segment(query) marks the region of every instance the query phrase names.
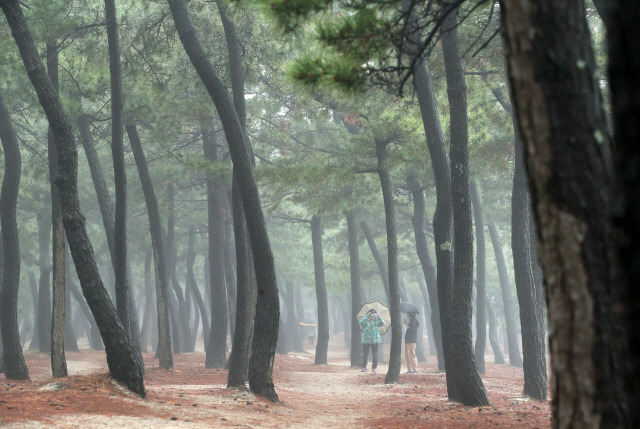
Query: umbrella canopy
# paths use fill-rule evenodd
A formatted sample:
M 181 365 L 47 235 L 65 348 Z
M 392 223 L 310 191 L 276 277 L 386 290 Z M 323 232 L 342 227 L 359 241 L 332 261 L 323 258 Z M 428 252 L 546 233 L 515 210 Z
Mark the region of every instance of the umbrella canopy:
M 399 308 L 400 306 L 400 312 L 405 313 L 419 313 L 418 309 L 414 304 L 405 302 L 401 302 Z
M 384 305 L 378 301 L 368 303 L 364 304 L 358 313 L 357 318 L 358 322 L 372 309 L 380 316 L 385 323 L 382 327 L 379 328 L 380 334 L 384 335 L 387 331 L 391 323 L 391 319 L 389 309 Z M 359 325 L 361 330 L 363 329 L 362 325 Z

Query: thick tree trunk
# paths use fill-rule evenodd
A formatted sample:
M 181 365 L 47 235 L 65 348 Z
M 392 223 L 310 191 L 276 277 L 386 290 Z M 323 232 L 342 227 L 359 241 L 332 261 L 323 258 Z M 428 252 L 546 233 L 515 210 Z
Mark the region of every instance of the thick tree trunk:
M 19 336 L 17 315 L 20 271 L 20 252 L 16 210 L 21 174 L 21 157 L 18 141 L 12 123 L 10 114 L 0 92 L 0 138 L 4 152 L 4 174 L 0 194 L 0 224 L 2 236 L 3 258 L 2 280 L 0 284 L 0 327 L 3 346 L 3 353 L 5 364 L 4 372 L 7 379 L 22 380 L 29 379 L 28 369 L 25 363 Z
M 518 335 L 512 296 L 511 287 L 498 231 L 495 223 L 489 221 L 488 226 L 496 260 L 501 290 L 504 309 L 504 316 L 507 335 L 507 347 L 510 364 L 517 367 L 522 367 L 522 360 L 518 345 Z
M 138 171 L 145 199 L 149 221 L 150 232 L 154 254 L 154 265 L 155 269 L 158 331 L 158 343 L 157 354 L 160 368 L 167 369 L 173 369 L 173 362 L 171 350 L 171 343 L 168 302 L 169 298 L 169 289 L 163 242 L 162 237 L 161 223 L 158 205 L 139 136 L 135 125 L 126 125 L 126 129 Z
M 377 169 L 382 191 L 384 204 L 387 241 L 388 263 L 388 293 L 392 335 L 388 371 L 385 377 L 385 384 L 398 383 L 401 368 L 402 326 L 400 311 L 400 298 L 398 280 L 398 253 L 395 214 L 395 206 L 393 198 L 393 191 L 391 179 L 386 164 L 388 142 L 376 137 L 375 141 L 376 147 Z
M 348 241 L 350 264 L 351 294 L 350 324 L 351 334 L 351 347 L 350 356 L 352 368 L 360 368 L 362 364 L 361 332 L 359 326 L 359 322 L 357 319 L 357 315 L 364 302 L 363 301 L 361 290 L 361 277 L 359 255 L 359 247 L 357 233 L 357 220 L 354 212 L 350 210 L 347 214 Z
M 327 356 L 329 337 L 329 329 L 328 306 L 327 293 L 325 281 L 324 262 L 322 244 L 322 230 L 321 217 L 314 215 L 311 221 L 311 226 L 314 266 L 317 306 L 317 312 L 318 332 L 314 364 L 319 365 L 327 365 Z
M 416 178 L 411 175 L 407 178 L 407 185 L 411 190 L 413 199 L 414 209 L 412 220 L 416 245 L 416 250 L 420 261 L 426 284 L 428 296 L 423 293 L 423 299 L 430 304 L 430 324 L 432 328 L 430 338 L 432 338 L 435 346 L 439 370 L 444 370 L 444 358 L 442 344 L 442 334 L 440 310 L 438 299 L 437 282 L 436 272 L 430 257 L 427 242 L 427 238 L 424 228 L 425 206 L 426 208 L 424 193 Z
M 51 353 L 50 358 L 53 378 L 67 377 L 67 370 L 65 354 L 65 300 L 65 244 L 64 229 L 62 221 L 59 192 L 55 184 L 55 180 L 57 173 L 57 154 L 53 131 L 49 127 L 48 136 L 48 160 L 51 198 L 52 222 L 52 241 L 53 273 L 52 277 L 53 289 L 52 300 L 51 341 Z M 46 55 L 48 76 L 57 92 L 58 89 L 58 53 L 55 39 L 46 42 Z
M 486 310 L 488 318 L 489 332 L 488 330 L 490 344 L 494 353 L 494 359 L 495 363 L 500 364 L 504 364 L 505 362 L 499 343 L 497 335 L 497 324 L 496 317 L 489 299 L 484 302 L 486 302 Z
M 475 181 L 471 181 L 471 198 L 475 222 L 476 242 L 476 308 L 476 339 L 474 353 L 476 365 L 480 374 L 485 374 L 485 361 L 484 356 L 487 338 L 486 329 L 486 259 L 486 251 L 484 231 L 484 224 L 481 205 Z
M 615 166 L 619 175 L 617 209 L 613 216 L 617 226 L 624 233 L 619 235 L 617 253 L 623 267 L 623 301 L 625 310 L 628 344 L 630 355 L 628 359 L 629 369 L 626 388 L 626 406 L 631 410 L 630 427 L 640 427 L 640 409 L 637 405 L 640 399 L 640 332 L 637 328 L 640 324 L 640 293 L 637 287 L 640 276 L 640 222 L 640 203 L 638 191 L 640 187 L 640 152 L 637 144 L 640 140 L 639 115 L 640 87 L 637 78 L 640 72 L 637 59 L 640 55 L 640 46 L 637 35 L 637 27 L 640 16 L 640 6 L 637 2 L 625 0 L 604 2 L 613 10 L 610 19 L 616 24 L 608 27 L 609 79 L 612 96 L 612 104 L 616 153 Z M 593 2 L 596 6 L 603 0 Z
M 276 280 L 274 259 L 269 241 L 257 187 L 252 171 L 247 142 L 240 121 L 224 84 L 215 71 L 200 43 L 183 0 L 168 0 L 174 21 L 185 50 L 207 90 L 221 119 L 234 167 L 237 168 L 237 180 L 239 185 L 253 256 L 255 272 L 258 284 L 256 316 L 249 374 L 250 388 L 254 393 L 264 396 L 273 401 L 279 401 L 272 380 L 274 354 L 277 341 L 279 314 L 278 289 Z
M 208 223 L 209 238 L 208 242 L 209 258 L 210 282 L 211 329 L 206 354 L 205 368 L 224 368 L 226 364 L 226 343 L 228 326 L 227 311 L 227 298 L 224 267 L 224 230 L 223 219 L 225 215 L 223 207 L 223 198 L 226 198 L 221 176 L 216 175 L 208 175 L 207 179 Z M 213 166 L 218 163 L 217 146 L 212 132 L 204 132 L 203 137 L 203 142 L 205 158 Z
M 471 325 L 472 319 L 473 244 L 471 206 L 469 191 L 468 132 L 466 87 L 458 44 L 457 17 L 457 8 L 444 19 L 441 30 L 442 45 L 446 74 L 448 95 L 450 107 L 450 131 L 451 180 L 453 216 L 454 256 L 453 273 L 454 277 L 449 309 L 451 334 L 449 343 L 450 347 L 449 351 L 445 348 L 445 358 L 447 370 L 447 385 L 449 398 L 469 406 L 488 405 L 489 403 L 485 390 L 476 368 L 473 353 Z
M 74 137 L 68 120 L 56 92 L 47 76 L 17 0 L 2 0 L 0 3 L 19 49 L 28 75 L 36 91 L 54 134 L 58 151 L 58 176 L 56 180 L 60 193 L 63 221 L 68 242 L 85 297 L 99 327 L 105 346 L 109 370 L 114 378 L 126 384 L 128 388 L 142 396 L 146 396 L 143 381 L 143 368 L 138 353 L 132 347 L 127 333 L 121 325 L 116 312 L 108 297 L 95 262 L 93 251 L 79 206 L 77 187 L 77 151 Z
M 523 144 L 538 235 L 539 249 L 546 283 L 552 369 L 553 421 L 555 427 L 633 427 L 629 417 L 637 408 L 637 403 L 628 401 L 624 387 L 627 382 L 625 344 L 620 339 L 624 334 L 618 318 L 620 305 L 625 299 L 620 296 L 618 262 L 612 250 L 610 165 L 608 159 L 609 141 L 598 81 L 594 77 L 596 67 L 582 0 L 563 2 L 501 1 L 501 11 L 508 69 L 517 121 Z M 621 9 L 620 13 L 627 15 L 631 10 Z

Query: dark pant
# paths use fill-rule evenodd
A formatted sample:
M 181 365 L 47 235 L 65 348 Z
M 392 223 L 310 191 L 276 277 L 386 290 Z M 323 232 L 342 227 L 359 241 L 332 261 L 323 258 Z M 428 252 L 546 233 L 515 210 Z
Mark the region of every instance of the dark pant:
M 378 351 L 378 344 L 362 344 L 363 350 L 363 368 L 366 368 L 368 360 L 369 349 L 370 350 L 371 348 L 372 356 L 372 368 L 374 371 L 377 367 Z

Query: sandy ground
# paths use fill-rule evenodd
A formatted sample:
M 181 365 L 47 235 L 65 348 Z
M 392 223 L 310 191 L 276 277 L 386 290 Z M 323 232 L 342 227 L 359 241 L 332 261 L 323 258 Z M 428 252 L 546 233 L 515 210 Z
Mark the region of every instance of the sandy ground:
M 26 358 L 32 381 L 22 382 L 0 379 L 0 426 L 10 428 L 206 428 L 214 427 L 289 428 L 323 427 L 434 428 L 550 428 L 550 403 L 533 401 L 522 397 L 522 370 L 505 365 L 487 364 L 487 372 L 483 379 L 491 403 L 489 407 L 465 407 L 447 400 L 445 375 L 438 371 L 434 358 L 429 356 L 429 362 L 419 364 L 420 374 L 401 375 L 400 384 L 384 385 L 387 366 L 380 363 L 377 374 L 363 373 L 349 367 L 348 355 L 337 337 L 332 339 L 327 366 L 313 365 L 313 347 L 306 346 L 309 353 L 277 354 L 274 369 L 274 381 L 281 403 L 274 404 L 243 390 L 230 390 L 225 387 L 227 371 L 222 369 L 204 369 L 205 354 L 201 352 L 174 355 L 175 370 L 162 372 L 151 354 L 145 355 L 147 399 L 141 399 L 115 383 L 108 377 L 104 353 L 87 350 L 66 354 L 70 377 L 52 381 L 48 355 L 26 351 Z

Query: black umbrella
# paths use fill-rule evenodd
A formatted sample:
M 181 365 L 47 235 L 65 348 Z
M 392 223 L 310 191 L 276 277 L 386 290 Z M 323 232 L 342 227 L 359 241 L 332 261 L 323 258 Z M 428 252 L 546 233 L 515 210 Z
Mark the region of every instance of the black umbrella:
M 399 306 L 400 308 L 400 312 L 405 313 L 419 313 L 418 309 L 414 304 L 405 302 L 401 302 Z

